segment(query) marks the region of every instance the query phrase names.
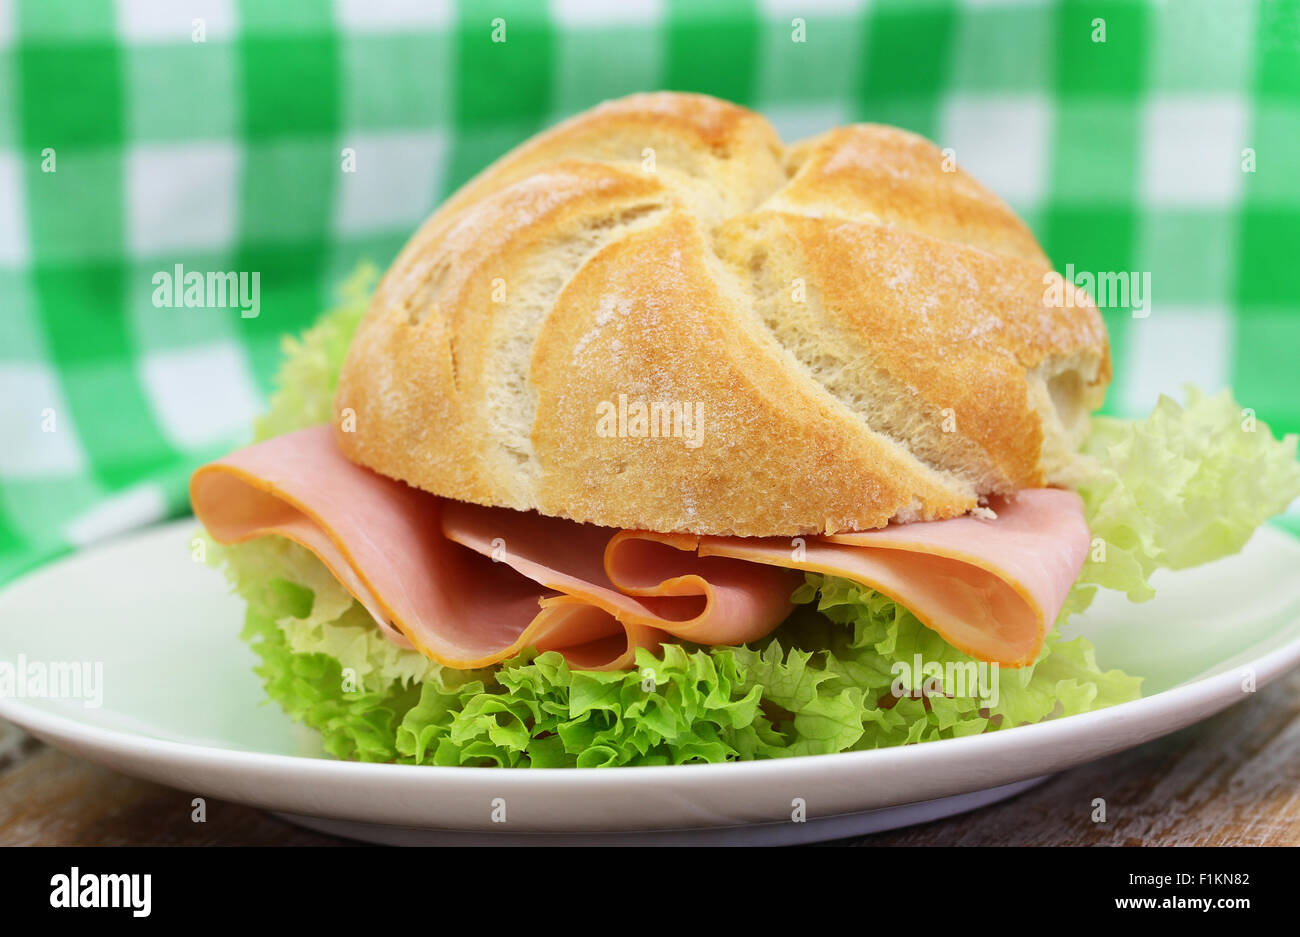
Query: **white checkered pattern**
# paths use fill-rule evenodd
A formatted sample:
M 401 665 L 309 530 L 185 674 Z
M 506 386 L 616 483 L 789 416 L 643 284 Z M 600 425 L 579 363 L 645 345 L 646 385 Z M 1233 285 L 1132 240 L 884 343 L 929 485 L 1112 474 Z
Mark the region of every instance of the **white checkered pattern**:
M 164 255 L 181 249 L 222 249 L 231 242 L 235 233 L 238 179 L 241 150 L 230 142 L 171 144 L 138 146 L 131 149 L 127 156 L 128 244 L 135 255 Z

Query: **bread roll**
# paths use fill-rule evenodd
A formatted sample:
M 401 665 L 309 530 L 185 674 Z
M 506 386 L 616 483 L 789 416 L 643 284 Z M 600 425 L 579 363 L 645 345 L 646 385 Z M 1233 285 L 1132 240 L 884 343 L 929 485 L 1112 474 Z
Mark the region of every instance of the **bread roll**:
M 419 229 L 384 276 L 346 358 L 336 401 L 340 444 L 349 459 L 438 495 L 622 528 L 760 537 L 869 529 L 891 522 L 952 517 L 971 510 L 981 497 L 1066 479 L 1090 411 L 1100 404 L 1111 371 L 1105 327 L 1091 299 L 1068 283 L 1058 286 L 1065 302 L 1049 302 L 1050 265 L 1031 234 L 1004 204 L 913 133 L 874 124 L 843 127 L 785 149 L 768 121 L 747 109 L 697 94 L 658 93 L 607 102 L 531 139 L 470 181 Z

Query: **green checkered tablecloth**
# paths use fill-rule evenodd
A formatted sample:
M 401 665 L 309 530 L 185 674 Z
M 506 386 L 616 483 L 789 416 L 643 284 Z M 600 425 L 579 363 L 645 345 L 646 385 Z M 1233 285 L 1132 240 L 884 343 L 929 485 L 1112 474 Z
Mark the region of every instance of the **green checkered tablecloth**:
M 1189 378 L 1210 389 L 1227 383 L 1277 431 L 1300 431 L 1300 42 L 1300 1 L 1042 2 L 775 0 L 760 2 L 433 0 L 0 0 L 0 581 L 61 551 L 186 509 L 184 482 L 192 466 L 242 441 L 276 366 L 279 337 L 310 322 L 361 258 L 385 266 L 412 228 L 448 193 L 491 159 L 552 121 L 615 95 L 660 88 L 709 92 L 764 111 L 788 140 L 853 120 L 893 122 L 932 137 L 1024 214 L 1061 270 L 1150 273 L 1150 315 L 1106 309 L 1118 375 L 1107 405 L 1112 412 L 1139 412 Z M 260 315 L 245 319 L 238 309 L 156 306 L 154 276 L 180 264 L 185 270 L 259 272 Z

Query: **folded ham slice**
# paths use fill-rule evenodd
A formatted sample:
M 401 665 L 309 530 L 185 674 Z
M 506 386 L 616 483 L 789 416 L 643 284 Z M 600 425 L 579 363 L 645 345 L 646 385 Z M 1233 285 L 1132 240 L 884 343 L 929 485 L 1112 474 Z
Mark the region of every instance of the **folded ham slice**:
M 873 531 L 846 533 L 808 540 L 801 549 L 791 550 L 790 540 L 702 537 L 698 553 L 800 569 L 845 578 L 875 589 L 912 611 L 922 623 L 940 633 L 950 644 L 976 658 L 1015 668 L 1033 663 L 1083 564 L 1091 540 L 1077 493 L 1056 489 L 1032 489 L 1019 492 L 1014 498 L 993 498 L 988 505 L 996 517 L 967 516 L 947 520 L 896 525 Z
M 195 472 L 189 489 L 196 515 L 218 542 L 233 543 L 271 534 L 284 536 L 313 551 L 384 629 L 442 664 L 464 670 L 504 661 L 526 647 L 561 650 L 572 665 L 596 670 L 630 667 L 636 647 L 656 647 L 668 636 L 707 644 L 745 642 L 768 634 L 788 615 L 799 574 L 734 560 L 698 557 L 686 542 L 656 537 L 641 544 L 625 538 L 612 551 L 637 550 L 637 563 L 621 563 L 617 580 L 605 573 L 605 556 L 617 531 L 539 515 L 445 500 L 357 466 L 342 456 L 327 425 L 280 436 L 238 451 Z
M 632 666 L 635 650 L 675 639 L 707 645 L 739 644 L 763 637 L 779 625 L 792 608 L 789 598 L 805 570 L 845 577 L 882 592 L 913 611 L 922 622 L 974 657 L 1016 667 L 1033 661 L 1081 566 L 1090 539 L 1077 494 L 1037 489 L 992 504 L 997 519 L 960 518 L 803 540 L 715 537 L 616 530 L 518 511 L 447 500 L 357 466 L 342 455 L 328 425 L 288 434 L 242 449 L 195 472 L 190 491 L 194 512 L 218 542 L 233 543 L 273 534 L 298 542 L 319 557 L 391 639 L 453 668 L 477 668 L 503 661 L 526 647 L 561 651 L 575 668 L 620 669 Z

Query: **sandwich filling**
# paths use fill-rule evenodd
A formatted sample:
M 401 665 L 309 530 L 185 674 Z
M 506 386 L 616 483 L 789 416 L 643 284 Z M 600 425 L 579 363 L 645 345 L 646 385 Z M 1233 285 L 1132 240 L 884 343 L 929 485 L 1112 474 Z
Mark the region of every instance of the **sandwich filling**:
M 531 647 L 562 652 L 570 666 L 617 671 L 633 665 L 637 648 L 656 649 L 668 638 L 708 645 L 738 645 L 766 637 L 788 617 L 800 570 L 846 579 L 897 601 L 956 648 L 982 661 L 1015 668 L 1034 662 L 1084 562 L 1090 540 L 1080 497 L 1073 492 L 1038 488 L 993 501 L 983 516 L 892 526 L 883 530 L 805 538 L 745 538 L 614 530 L 536 514 L 446 500 L 357 466 L 341 455 L 329 424 L 275 437 L 203 467 L 194 476 L 190 495 L 196 514 L 217 541 L 230 544 L 268 535 L 285 536 L 312 551 L 371 614 L 386 636 L 451 668 L 473 669 L 494 665 Z

